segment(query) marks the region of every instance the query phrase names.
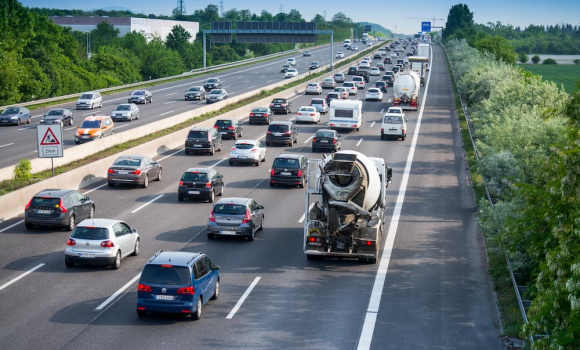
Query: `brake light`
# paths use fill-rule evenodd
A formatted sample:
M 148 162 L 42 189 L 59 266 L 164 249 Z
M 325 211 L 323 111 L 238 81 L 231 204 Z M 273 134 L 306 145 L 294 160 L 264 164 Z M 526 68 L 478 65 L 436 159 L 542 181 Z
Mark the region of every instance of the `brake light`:
M 335 144 L 337 143 L 337 140 L 335 139 L 334 138 L 332 142 L 334 143 L 332 144 Z
M 291 135 L 291 132 L 289 131 L 285 132 L 284 131 L 284 135 Z
M 216 125 L 214 125 L 214 128 L 218 129 L 219 127 Z
M 32 197 L 26 206 L 25 204 L 25 210 L 28 210 L 31 205 L 33 199 Z
M 254 113 L 250 113 L 249 116 L 254 116 Z
M 232 151 L 236 151 L 236 147 L 232 147 L 231 150 Z
M 381 132 L 384 133 L 384 128 L 381 128 Z
M 130 173 L 130 174 L 135 175 L 139 175 L 141 174 L 141 170 L 139 169 L 136 170 L 131 172 Z
M 169 264 L 162 264 L 161 267 L 168 268 L 172 268 L 173 266 Z
M 272 131 L 267 131 L 267 134 L 272 134 Z
M 212 211 L 210 213 L 209 220 L 210 222 L 214 222 L 216 221 L 215 218 L 213 208 Z
M 76 245 L 76 241 L 73 239 L 69 238 L 67 241 L 67 244 L 68 246 L 72 246 Z
M 246 211 L 245 215 L 242 221 L 242 223 L 248 223 L 251 219 L 250 211 L 248 207 L 246 210 Z
M 58 210 L 59 208 L 61 212 L 64 213 L 68 212 L 68 210 L 63 206 L 63 202 L 61 197 L 59 204 L 57 206 Z
M 109 168 L 108 171 L 109 174 L 114 174 L 115 172 L 113 169 Z
M 300 168 L 297 173 L 297 176 L 301 177 L 302 175 L 302 171 Z
M 179 186 L 183 186 L 183 181 L 179 181 Z
M 271 169 L 271 175 L 274 176 L 275 174 L 275 170 L 273 169 Z
M 205 185 L 205 188 L 211 188 L 211 182 L 207 182 Z
M 282 107 L 286 107 L 288 105 L 286 104 L 281 104 Z
M 138 292 L 151 292 L 152 290 L 150 286 L 142 284 L 138 284 Z
M 275 105 L 272 103 L 271 102 L 270 107 L 273 107 Z
M 253 148 L 252 147 L 251 152 L 255 152 L 259 150 L 257 148 Z
M 229 130 L 233 130 L 236 129 L 232 126 L 228 127 Z
M 193 286 L 189 286 L 187 287 L 180 288 L 177 290 L 177 294 L 180 294 L 191 295 L 195 294 L 194 288 Z
M 314 143 L 316 143 L 316 138 L 313 138 L 312 141 Z
M 108 240 L 106 241 L 101 242 L 101 247 L 110 248 L 114 247 L 114 245 L 112 241 Z

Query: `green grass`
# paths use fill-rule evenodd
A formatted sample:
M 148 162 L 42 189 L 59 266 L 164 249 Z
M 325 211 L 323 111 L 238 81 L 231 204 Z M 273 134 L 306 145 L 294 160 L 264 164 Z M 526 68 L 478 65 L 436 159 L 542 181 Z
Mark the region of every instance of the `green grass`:
M 576 83 L 580 78 L 580 65 L 559 65 L 561 64 L 554 65 L 532 64 L 520 64 L 519 67 L 535 74 L 542 76 L 543 80 L 551 81 L 555 82 L 558 86 L 563 85 L 565 90 L 568 94 L 572 94 L 576 88 Z

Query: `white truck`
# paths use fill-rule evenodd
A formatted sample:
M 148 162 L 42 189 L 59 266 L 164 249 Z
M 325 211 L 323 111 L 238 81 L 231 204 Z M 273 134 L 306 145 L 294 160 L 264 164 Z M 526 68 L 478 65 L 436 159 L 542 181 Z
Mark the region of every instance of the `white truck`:
M 418 102 L 420 95 L 420 79 L 417 73 L 410 71 L 406 71 L 399 74 L 396 79 L 393 85 L 393 90 L 394 98 L 391 106 L 398 106 L 408 110 L 418 110 Z
M 421 43 L 417 45 L 417 54 L 414 56 L 419 57 L 425 57 L 426 59 L 426 70 L 429 70 L 430 49 L 430 45 L 429 44 Z
M 305 206 L 304 235 L 303 250 L 309 260 L 322 259 L 326 257 L 355 258 L 372 263 L 377 261 L 384 229 L 385 196 L 386 188 L 391 181 L 392 171 L 382 158 L 369 157 L 357 151 L 339 151 L 332 154 L 323 156 L 323 159 L 308 159 L 308 176 Z
M 420 85 L 423 86 L 425 85 L 426 75 L 426 69 L 428 64 L 427 59 L 426 57 L 414 56 L 412 56 L 408 58 L 411 71 L 412 71 L 418 74 L 420 78 Z
M 330 104 L 328 127 L 332 129 L 356 129 L 358 132 L 362 123 L 362 100 L 332 100 Z

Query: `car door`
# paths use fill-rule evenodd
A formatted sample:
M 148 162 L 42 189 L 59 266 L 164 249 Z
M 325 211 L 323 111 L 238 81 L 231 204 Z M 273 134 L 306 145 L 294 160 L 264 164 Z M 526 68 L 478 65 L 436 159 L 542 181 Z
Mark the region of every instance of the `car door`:
M 216 288 L 216 284 L 218 280 L 218 272 L 214 265 L 209 258 L 210 257 L 205 256 L 204 259 L 205 265 L 208 272 L 208 282 L 207 297 L 210 298 L 215 294 Z
M 75 202 L 74 206 L 75 206 L 76 217 L 79 222 L 84 219 L 88 218 L 91 206 L 90 201 L 87 201 L 84 196 L 80 193 L 79 192 L 75 192 L 70 196 L 75 199 L 74 200 Z
M 205 262 L 206 261 L 202 258 L 195 262 L 194 267 L 194 276 L 196 279 L 194 288 L 200 290 L 200 295 L 202 298 L 204 305 L 211 297 L 208 290 L 209 286 L 210 277 L 208 273 L 209 272 L 206 266 Z M 196 301 L 194 299 L 194 304 Z
M 115 236 L 115 245 L 119 246 L 123 257 L 129 254 L 132 250 L 133 249 L 129 247 L 129 242 L 130 236 L 127 235 L 121 222 L 120 222 L 113 224 L 113 232 Z

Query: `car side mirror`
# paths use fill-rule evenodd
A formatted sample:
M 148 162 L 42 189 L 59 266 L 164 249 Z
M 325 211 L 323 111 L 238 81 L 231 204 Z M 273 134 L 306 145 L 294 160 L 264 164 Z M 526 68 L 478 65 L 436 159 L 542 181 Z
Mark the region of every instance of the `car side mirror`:
M 216 265 L 217 266 L 213 266 L 213 270 L 220 270 L 220 267 Z
M 263 205 L 259 205 L 258 208 L 258 209 L 263 210 L 264 208 L 264 206 Z
M 133 228 L 132 231 L 132 233 L 137 233 L 137 230 Z

